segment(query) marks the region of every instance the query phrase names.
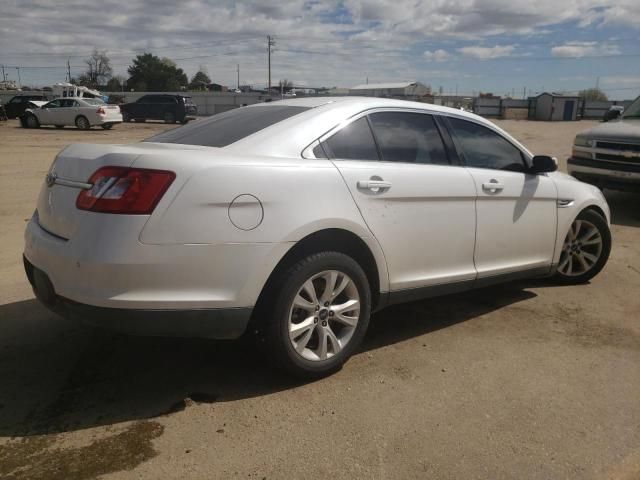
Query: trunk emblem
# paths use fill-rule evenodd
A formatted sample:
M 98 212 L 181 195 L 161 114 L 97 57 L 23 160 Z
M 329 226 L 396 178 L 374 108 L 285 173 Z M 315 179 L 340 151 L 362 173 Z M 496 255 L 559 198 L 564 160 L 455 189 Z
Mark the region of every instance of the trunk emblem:
M 48 187 L 52 187 L 55 184 L 58 177 L 56 173 L 48 173 L 45 178 L 46 183 Z

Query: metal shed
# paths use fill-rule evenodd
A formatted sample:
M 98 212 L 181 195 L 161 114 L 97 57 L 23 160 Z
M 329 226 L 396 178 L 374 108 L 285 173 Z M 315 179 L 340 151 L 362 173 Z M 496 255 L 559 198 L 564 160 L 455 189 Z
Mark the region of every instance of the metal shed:
M 577 120 L 577 116 L 579 108 L 579 103 L 580 97 L 576 96 L 568 96 L 544 92 L 534 97 L 529 97 L 530 104 L 529 111 L 529 119 L 548 121 L 572 121 Z

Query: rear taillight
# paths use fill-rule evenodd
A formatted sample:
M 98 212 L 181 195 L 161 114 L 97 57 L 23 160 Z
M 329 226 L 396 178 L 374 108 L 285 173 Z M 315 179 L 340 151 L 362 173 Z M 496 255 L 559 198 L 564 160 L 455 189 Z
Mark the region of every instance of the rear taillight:
M 103 107 L 99 107 L 96 112 L 97 114 L 102 115 L 106 115 L 106 111 Z
M 103 167 L 96 171 L 87 182 L 92 184 L 91 188 L 81 191 L 76 201 L 76 205 L 78 209 L 96 212 L 119 214 L 150 214 L 160 200 L 175 178 L 175 173 L 170 171 L 116 167 Z

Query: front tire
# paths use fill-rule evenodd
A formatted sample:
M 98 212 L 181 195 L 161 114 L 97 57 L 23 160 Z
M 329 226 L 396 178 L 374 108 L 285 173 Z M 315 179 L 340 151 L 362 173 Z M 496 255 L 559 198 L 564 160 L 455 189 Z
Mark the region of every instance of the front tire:
M 105 130 L 109 130 L 113 128 L 113 124 L 104 124 L 100 126 Z
M 579 284 L 587 282 L 600 272 L 608 260 L 611 248 L 611 234 L 606 221 L 601 215 L 592 210 L 584 210 L 576 218 L 571 225 L 564 242 L 555 278 L 561 284 Z
M 40 123 L 37 117 L 33 114 L 28 114 L 25 120 L 25 124 L 27 128 L 38 128 L 40 127 Z
M 363 270 L 355 260 L 344 254 L 336 252 L 324 252 L 311 255 L 297 262 L 284 273 L 273 290 L 273 298 L 268 307 L 266 342 L 269 355 L 279 367 L 298 377 L 311 378 L 321 377 L 339 370 L 360 344 L 367 330 L 371 309 L 371 293 L 368 280 Z

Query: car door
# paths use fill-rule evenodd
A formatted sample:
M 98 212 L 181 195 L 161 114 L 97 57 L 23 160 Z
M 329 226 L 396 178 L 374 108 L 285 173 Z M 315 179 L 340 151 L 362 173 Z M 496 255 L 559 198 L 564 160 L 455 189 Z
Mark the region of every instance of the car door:
M 475 190 L 473 179 L 464 168 L 451 165 L 439 128 L 433 116 L 425 113 L 409 111 L 378 111 L 359 118 L 324 140 L 321 144 L 341 173 L 367 225 L 382 247 L 387 262 L 391 291 L 407 296 L 403 300 L 425 296 L 425 287 L 456 283 L 461 286 L 475 279 L 476 273 L 473 262 L 475 234 Z
M 41 124 L 52 124 L 55 117 L 56 111 L 61 105 L 61 99 L 56 99 L 46 104 L 41 108 L 34 111 L 38 119 Z
M 150 100 L 151 96 L 145 95 L 132 104 L 132 118 L 150 118 L 149 116 Z
M 557 193 L 553 181 L 545 174 L 529 174 L 526 155 L 509 140 L 497 132 L 481 124 L 465 119 L 449 117 L 448 121 L 454 140 L 467 169 L 472 175 L 477 193 L 477 222 L 476 245 L 474 259 L 479 278 L 534 269 L 545 269 L 551 265 L 556 237 L 557 219 Z
M 74 108 L 77 103 L 75 100 L 66 98 L 68 99 L 61 99 L 61 107 L 50 113 L 53 115 L 52 122 L 57 125 L 73 125 L 77 114 L 77 108 Z

